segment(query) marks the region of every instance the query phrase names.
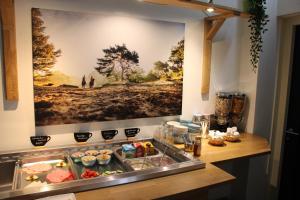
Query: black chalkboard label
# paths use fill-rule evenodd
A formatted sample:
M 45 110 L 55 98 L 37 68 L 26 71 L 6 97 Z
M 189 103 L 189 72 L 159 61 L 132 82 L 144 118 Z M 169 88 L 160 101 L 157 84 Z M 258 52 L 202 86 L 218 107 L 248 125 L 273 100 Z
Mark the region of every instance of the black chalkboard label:
M 31 136 L 30 138 L 32 145 L 37 146 L 43 146 L 52 138 L 49 136 Z
M 103 130 L 105 131 L 101 131 L 102 136 L 104 140 L 110 140 L 114 138 L 118 133 L 118 130 Z
M 77 142 L 86 142 L 91 136 L 92 138 L 92 133 L 88 132 L 75 132 L 74 134 L 74 138 L 76 141 Z
M 130 129 L 125 129 L 125 133 L 126 137 L 135 137 L 140 131 L 140 129 L 138 128 L 128 128 Z

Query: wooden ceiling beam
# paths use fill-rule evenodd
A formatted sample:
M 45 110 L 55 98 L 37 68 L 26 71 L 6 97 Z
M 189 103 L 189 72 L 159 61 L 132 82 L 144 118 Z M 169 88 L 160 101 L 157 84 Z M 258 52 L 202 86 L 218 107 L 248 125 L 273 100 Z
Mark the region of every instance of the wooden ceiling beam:
M 237 16 L 242 16 L 247 15 L 247 14 L 236 9 L 235 8 L 223 6 L 215 4 L 212 5 L 208 3 L 195 0 L 143 0 L 144 2 L 162 5 L 176 6 L 177 7 L 190 9 L 197 10 L 206 11 L 207 8 L 213 7 L 215 11 L 214 12 L 214 13 L 219 14 L 226 14 L 231 13 Z

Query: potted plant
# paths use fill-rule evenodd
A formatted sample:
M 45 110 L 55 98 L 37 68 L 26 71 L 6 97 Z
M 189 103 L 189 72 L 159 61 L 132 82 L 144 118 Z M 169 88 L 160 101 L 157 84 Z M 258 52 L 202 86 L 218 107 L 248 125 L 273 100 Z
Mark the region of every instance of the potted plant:
M 250 30 L 251 28 L 250 37 L 251 42 L 250 55 L 250 59 L 252 66 L 253 71 L 256 72 L 257 69 L 259 64 L 260 54 L 262 52 L 263 42 L 263 35 L 267 30 L 266 26 L 269 21 L 268 16 L 266 13 L 266 0 L 247 0 L 247 5 L 250 16 L 249 21 L 248 19 Z

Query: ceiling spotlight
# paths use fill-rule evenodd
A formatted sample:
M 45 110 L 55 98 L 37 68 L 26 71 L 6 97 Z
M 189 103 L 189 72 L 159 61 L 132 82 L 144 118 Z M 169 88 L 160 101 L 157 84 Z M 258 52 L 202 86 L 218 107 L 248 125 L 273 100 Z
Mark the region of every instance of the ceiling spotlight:
M 210 13 L 214 12 L 214 5 L 213 0 L 209 0 L 209 2 L 207 2 L 211 5 L 205 10 Z

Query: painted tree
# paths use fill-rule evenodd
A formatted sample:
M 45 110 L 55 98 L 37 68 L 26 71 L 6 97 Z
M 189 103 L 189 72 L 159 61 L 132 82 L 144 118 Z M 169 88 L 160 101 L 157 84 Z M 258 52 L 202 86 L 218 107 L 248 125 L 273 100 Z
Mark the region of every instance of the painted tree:
M 169 80 L 167 79 L 171 78 L 169 76 L 170 71 L 170 67 L 168 63 L 166 62 L 164 62 L 158 61 L 154 63 L 154 69 L 150 72 L 159 79 Z
M 99 73 L 108 77 L 112 76 L 120 78 L 122 81 L 127 80 L 130 74 L 134 72 L 133 68 L 138 65 L 139 61 L 139 57 L 137 53 L 134 51 L 131 52 L 124 44 L 121 46 L 119 45 L 115 45 L 115 47 L 111 47 L 103 50 L 104 54 L 105 54 L 103 58 L 99 58 L 97 63 L 98 67 L 96 67 L 96 69 Z
M 173 80 L 182 80 L 183 74 L 184 51 L 184 40 L 182 40 L 177 43 L 177 45 L 172 48 L 171 51 L 170 55 L 167 62 L 158 61 L 154 63 L 154 68 L 151 73 L 160 79 L 172 81 Z
M 134 51 L 130 51 L 126 46 L 125 44 L 121 45 L 116 45 L 107 49 L 103 49 L 104 54 L 104 58 L 97 58 L 98 62 L 97 63 L 98 67 L 95 68 L 99 73 L 106 76 L 107 77 L 115 76 L 117 74 L 121 81 L 128 80 L 129 77 L 131 73 L 132 73 L 135 66 L 138 66 L 139 62 L 139 58 L 138 53 Z
M 174 72 L 178 72 L 182 71 L 184 59 L 184 40 L 180 40 L 177 45 L 171 50 L 171 54 L 168 60 L 168 62 L 172 71 Z
M 57 61 L 57 57 L 61 56 L 61 50 L 56 50 L 54 46 L 50 41 L 49 43 L 49 36 L 45 34 L 45 31 L 46 27 L 44 26 L 44 22 L 42 18 L 42 14 L 39 9 L 33 7 L 32 12 L 32 33 L 33 63 L 34 77 L 37 78 L 44 78 L 48 76 L 52 75 L 51 70 L 54 66 Z

